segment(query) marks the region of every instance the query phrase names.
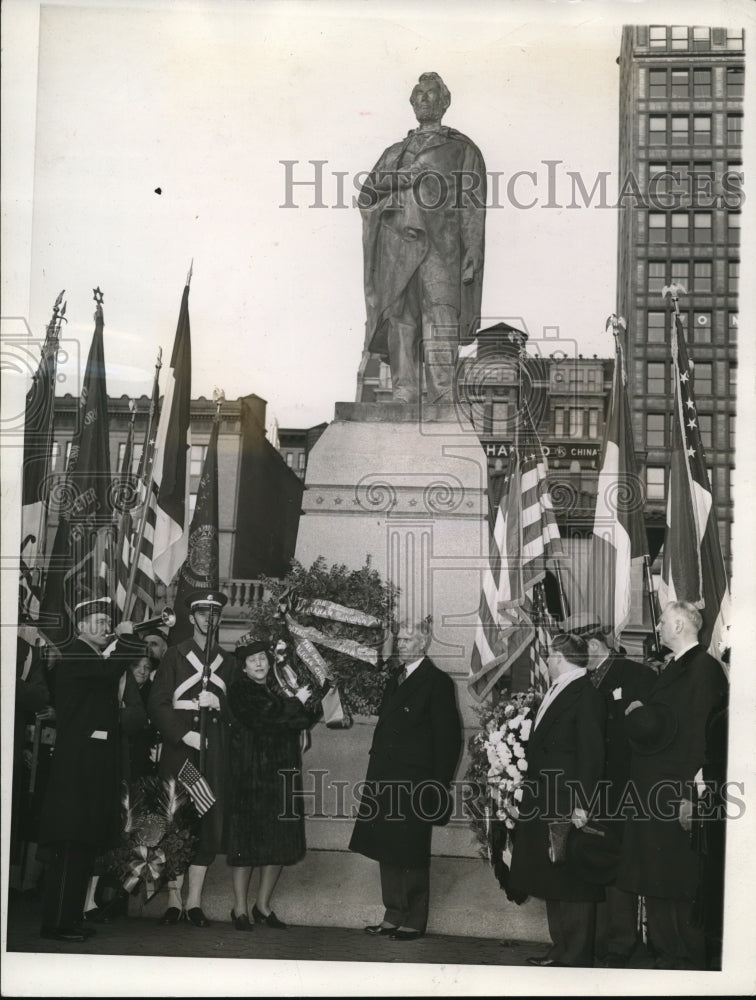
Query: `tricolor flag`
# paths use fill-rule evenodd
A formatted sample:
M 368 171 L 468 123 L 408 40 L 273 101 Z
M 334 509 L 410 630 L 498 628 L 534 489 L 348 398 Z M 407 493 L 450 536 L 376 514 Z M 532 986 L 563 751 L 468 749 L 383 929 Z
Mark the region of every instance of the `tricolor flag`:
M 196 502 L 189 531 L 187 557 L 180 569 L 175 599 L 177 620 L 170 633 L 170 641 L 172 645 L 192 636 L 193 630 L 184 601 L 192 590 L 200 589 L 217 590 L 219 585 L 218 473 L 218 441 L 220 418 L 217 413 L 213 424 L 197 492 Z
M 636 468 L 633 435 L 622 349 L 617 337 L 613 384 L 602 450 L 602 462 L 598 480 L 592 544 L 591 612 L 606 629 L 612 628 L 616 642 L 629 619 L 631 602 L 631 565 L 633 560 L 642 559 L 648 552 L 643 516 L 643 502 L 644 494 Z M 625 322 L 613 315 L 609 321 L 617 329 Z
M 215 803 L 216 799 L 207 781 L 198 769 L 187 759 L 182 766 L 177 775 L 179 781 L 187 791 L 193 802 L 199 816 L 203 816 Z
M 667 501 L 667 518 L 659 596 L 662 607 L 669 601 L 684 600 L 694 604 L 704 617 L 699 642 L 720 660 L 729 646 L 730 598 L 715 514 L 712 509 L 712 493 L 698 423 L 693 390 L 694 368 L 689 361 L 682 323 L 676 310 L 672 341 L 672 371 L 674 382 L 674 397 L 669 486 Z
M 545 576 L 547 558 L 561 555 L 561 541 L 547 485 L 547 469 L 541 446 L 532 427 L 528 423 L 521 445 L 511 448 L 505 484 L 496 512 L 493 530 L 489 537 L 489 564 L 484 575 L 468 686 L 473 696 L 480 701 L 488 694 L 498 680 L 537 637 L 532 614 L 532 590 Z
M 170 367 L 156 439 L 153 482 L 157 490 L 157 505 L 152 564 L 156 575 L 166 584 L 170 584 L 186 558 L 188 542 L 189 449 L 191 444 L 190 424 L 191 376 L 191 347 L 188 303 L 191 270 L 183 293 Z

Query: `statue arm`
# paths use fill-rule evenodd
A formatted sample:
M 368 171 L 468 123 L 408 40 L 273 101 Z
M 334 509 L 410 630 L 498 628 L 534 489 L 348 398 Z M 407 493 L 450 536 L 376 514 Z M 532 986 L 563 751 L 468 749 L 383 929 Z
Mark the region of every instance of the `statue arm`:
M 462 269 L 462 279 L 464 284 L 471 284 L 475 279 L 480 280 L 483 268 L 485 223 L 487 187 L 486 169 L 481 154 L 474 145 L 469 144 L 464 160 L 463 173 L 464 180 L 460 194 L 462 199 L 461 226 L 463 248 Z

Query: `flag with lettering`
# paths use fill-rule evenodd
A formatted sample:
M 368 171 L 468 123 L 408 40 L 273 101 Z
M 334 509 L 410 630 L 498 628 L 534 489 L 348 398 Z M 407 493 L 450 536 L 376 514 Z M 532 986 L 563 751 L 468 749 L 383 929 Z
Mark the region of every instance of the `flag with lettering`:
M 59 522 L 47 572 L 45 589 L 40 611 L 45 633 L 55 642 L 63 642 L 72 635 L 72 609 L 80 600 L 107 595 L 101 572 L 107 557 L 108 544 L 113 532 L 113 487 L 110 470 L 108 404 L 103 339 L 102 293 L 96 289 L 95 328 L 83 381 L 76 427 L 68 460 L 65 485 L 58 497 Z
M 166 584 L 170 584 L 186 558 L 188 543 L 189 450 L 191 445 L 190 420 L 191 378 L 191 343 L 188 302 L 191 271 L 183 292 L 170 366 L 156 439 L 153 481 L 157 490 L 157 502 L 152 561 L 155 574 Z
M 644 494 L 636 468 L 634 442 L 623 352 L 617 339 L 613 383 L 603 441 L 601 465 L 598 480 L 592 544 L 590 586 L 590 612 L 607 629 L 612 629 L 616 643 L 631 616 L 631 570 L 634 560 L 642 560 L 648 549 L 643 517 Z
M 721 660 L 725 651 L 730 646 L 729 631 L 731 611 L 729 590 L 719 537 L 710 482 L 702 443 L 694 394 L 695 366 L 689 361 L 683 328 L 677 312 L 672 337 L 672 372 L 674 383 L 670 465 L 666 525 L 659 596 L 662 607 L 669 601 L 682 600 L 692 603 L 700 610 L 704 621 L 699 640 L 712 655 Z

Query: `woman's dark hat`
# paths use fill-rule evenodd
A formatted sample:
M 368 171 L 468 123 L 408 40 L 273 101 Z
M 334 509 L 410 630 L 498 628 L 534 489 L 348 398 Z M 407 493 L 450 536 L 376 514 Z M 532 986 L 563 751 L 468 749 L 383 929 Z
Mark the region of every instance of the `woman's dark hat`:
M 262 640 L 251 631 L 241 635 L 237 641 L 235 649 L 235 655 L 237 659 L 244 660 L 248 656 L 258 652 L 270 652 L 270 643 L 266 640 Z
M 607 885 L 614 881 L 621 857 L 622 847 L 620 839 L 607 824 L 603 824 L 590 820 L 584 827 L 578 829 L 573 826 L 567 841 L 567 862 L 576 876 L 581 880 L 592 884 Z
M 677 718 L 675 712 L 668 706 L 659 702 L 638 707 L 625 717 L 625 732 L 632 750 L 639 755 L 649 755 L 659 753 L 671 744 L 677 734 Z

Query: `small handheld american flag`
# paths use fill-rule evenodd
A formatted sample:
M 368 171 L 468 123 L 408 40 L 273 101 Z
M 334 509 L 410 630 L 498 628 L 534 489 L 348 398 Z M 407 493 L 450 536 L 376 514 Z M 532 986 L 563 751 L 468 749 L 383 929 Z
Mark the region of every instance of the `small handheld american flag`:
M 207 781 L 197 768 L 187 759 L 178 773 L 178 779 L 186 789 L 192 800 L 199 816 L 203 816 L 215 803 L 216 799 Z

